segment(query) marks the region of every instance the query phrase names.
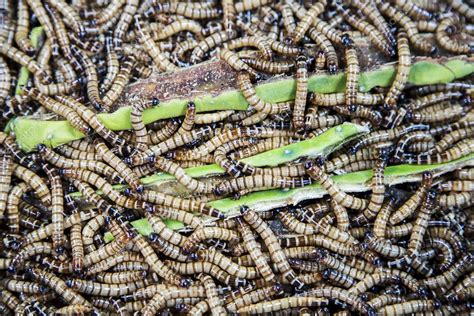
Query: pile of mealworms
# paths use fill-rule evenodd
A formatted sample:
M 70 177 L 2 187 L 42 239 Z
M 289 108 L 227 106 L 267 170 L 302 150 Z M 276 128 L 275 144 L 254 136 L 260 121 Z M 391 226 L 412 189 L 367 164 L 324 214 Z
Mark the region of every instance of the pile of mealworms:
M 456 56 L 473 54 L 474 10 L 466 0 L 361 0 L 279 1 L 261 0 L 188 2 L 141 0 L 3 0 L 0 5 L 0 116 L 2 131 L 8 120 L 20 116 L 66 120 L 87 137 L 53 148 L 41 144 L 31 154 L 21 151 L 13 133 L 0 132 L 0 312 L 4 315 L 146 315 L 186 313 L 220 315 L 230 313 L 246 314 L 331 315 L 392 315 L 396 314 L 445 315 L 471 312 L 474 289 L 474 171 L 472 159 L 464 167 L 441 174 L 427 171 L 419 175 L 420 181 L 388 186 L 384 172 L 386 167 L 400 164 L 421 165 L 449 163 L 474 153 L 473 75 L 451 83 L 412 87 L 407 80 L 414 56 Z M 160 104 L 160 100 L 129 97 L 131 130 L 111 131 L 96 114 L 112 111 L 130 84 L 158 72 L 170 72 L 218 58 L 235 70 L 237 85 L 249 106 L 247 111 L 224 110 L 198 114 L 194 102 L 188 102 L 185 116 L 144 124 L 141 113 Z M 242 159 L 318 136 L 346 121 L 364 126 L 369 132 L 320 157 L 302 157 L 289 163 L 271 167 L 255 167 Z M 243 204 L 232 217 L 207 203 L 224 198 L 239 199 L 260 190 L 301 188 L 318 182 L 327 193 L 323 198 L 314 198 L 268 210 Z M 360 92 L 361 42 L 370 43 L 386 60 L 396 62 L 393 84 Z M 255 87 L 260 80 L 277 75 L 295 76 L 295 100 L 273 104 L 258 97 Z M 345 73 L 344 92 L 327 94 L 308 92 L 308 77 L 315 73 L 330 75 Z M 373 169 L 368 192 L 346 193 L 331 176 Z M 215 163 L 224 170 L 223 174 L 202 178 L 191 178 L 186 169 Z M 176 177 L 165 189 L 144 185 L 139 179 L 160 172 Z M 145 217 L 153 231 L 143 236 L 131 222 Z M 36 44 L 29 35 L 31 30 L 41 24 L 45 39 Z M 174 230 L 167 225 L 170 220 L 182 222 L 186 229 Z M 26 83 L 16 83 L 25 71 L 30 75 Z

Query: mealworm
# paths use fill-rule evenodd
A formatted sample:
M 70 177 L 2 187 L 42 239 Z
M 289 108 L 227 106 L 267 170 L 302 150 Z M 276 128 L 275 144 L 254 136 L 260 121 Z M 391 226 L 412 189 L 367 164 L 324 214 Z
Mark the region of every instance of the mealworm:
M 439 264 L 438 270 L 442 272 L 448 270 L 450 266 L 454 264 L 456 256 L 453 248 L 448 241 L 437 237 L 433 237 L 435 238 L 430 238 L 426 244 L 432 247 L 436 251 L 440 254 L 441 260 Z M 430 276 L 432 275 L 427 275 Z
M 223 17 L 222 17 L 224 28 L 230 37 L 234 37 L 236 32 L 235 27 L 236 11 L 235 7 L 234 0 L 224 0 L 226 1 L 222 1 L 222 3 Z
M 219 52 L 219 58 L 224 61 L 231 67 L 236 71 L 240 72 L 245 71 L 250 74 L 253 78 L 260 78 L 260 75 L 248 65 L 243 62 L 238 56 L 238 55 L 231 51 L 225 48 L 221 48 Z
M 472 298 L 472 289 L 474 272 L 470 272 L 464 279 L 459 282 L 451 289 L 447 295 L 448 301 L 455 303 L 456 302 L 461 302 L 465 300 L 467 301 L 468 299 Z
M 136 147 L 141 150 L 146 149 L 149 142 L 150 137 L 148 133 L 145 125 L 142 119 L 142 114 L 144 110 L 152 106 L 158 105 L 159 102 L 156 98 L 154 101 L 150 102 L 139 100 L 133 103 L 132 108 L 131 115 L 130 113 L 131 123 L 132 127 L 135 133 L 135 137 Z
M 70 47 L 70 41 L 66 30 L 66 26 L 56 10 L 45 3 L 45 9 L 49 14 L 51 21 L 54 25 L 54 30 L 56 34 L 57 40 L 59 47 L 63 53 L 66 58 L 71 59 L 73 58 Z M 58 51 L 55 55 L 54 46 L 54 42 L 51 42 L 51 46 L 53 57 L 58 55 Z M 76 64 L 76 61 L 72 62 Z
M 23 51 L 28 55 L 34 55 L 35 49 L 28 37 L 29 27 L 30 27 L 29 22 L 29 17 L 28 6 L 25 0 L 20 0 L 22 1 L 18 1 L 17 12 L 17 16 L 15 34 L 15 41 L 19 48 Z
M 35 243 L 28 244 L 22 247 L 16 254 L 12 259 L 8 269 L 11 272 L 15 272 L 19 270 L 23 269 L 26 260 L 39 254 L 53 254 L 53 248 L 51 242 L 33 242 Z
M 210 276 L 202 274 L 198 276 L 198 278 L 202 283 L 205 289 L 206 294 L 207 298 L 207 302 L 212 315 L 221 315 L 226 313 L 226 312 L 223 306 L 220 298 L 218 295 L 215 283 L 214 282 Z
M 146 217 L 152 227 L 154 232 L 162 238 L 168 242 L 174 245 L 180 246 L 184 246 L 186 241 L 185 237 L 174 231 L 168 228 L 161 219 L 161 218 L 153 214 L 146 213 Z
M 272 286 L 268 286 L 261 288 L 256 289 L 247 293 L 244 293 L 236 297 L 232 297 L 232 301 L 226 304 L 225 308 L 230 312 L 237 312 L 237 310 L 246 306 L 260 302 L 265 299 L 269 299 L 282 291 L 281 285 L 274 285 Z
M 113 145 L 117 145 L 119 146 L 124 145 L 126 141 L 110 130 L 97 118 L 96 114 L 81 103 L 68 96 L 56 96 L 57 100 L 67 106 L 75 110 L 81 118 L 89 124 L 93 130 L 108 142 Z
M 291 188 L 302 187 L 311 184 L 312 182 L 311 178 L 305 177 L 283 177 L 279 176 L 271 177 L 265 174 L 258 174 L 256 175 L 246 176 L 228 180 L 220 183 L 214 188 L 214 193 L 218 195 L 224 195 L 232 192 L 257 189 L 259 190 L 273 188 Z
M 24 243 L 27 244 L 34 242 L 39 241 L 48 237 L 52 235 L 52 231 L 53 225 L 49 224 L 41 227 L 37 230 L 27 234 L 24 239 Z M 67 217 L 65 221 L 64 228 L 66 229 L 70 227 L 74 224 L 81 223 L 82 221 L 86 221 L 96 216 L 98 211 L 92 210 L 82 211 L 76 214 L 72 214 L 71 216 Z
M 114 45 L 115 49 L 120 50 L 122 45 L 122 39 L 124 36 L 132 21 L 133 17 L 138 9 L 139 0 L 127 0 L 119 20 L 116 25 L 114 31 Z
M 102 101 L 100 97 L 98 83 L 98 79 L 97 72 L 95 66 L 89 57 L 85 54 L 77 46 L 73 45 L 71 47 L 71 51 L 74 57 L 75 57 L 79 60 L 80 64 L 84 67 L 86 76 L 87 95 L 89 100 L 94 108 L 99 111 L 102 110 Z
M 153 207 L 149 210 L 153 213 L 169 219 L 176 220 L 182 222 L 187 225 L 195 229 L 202 227 L 202 223 L 201 219 L 191 213 L 182 210 L 176 209 L 157 206 L 151 206 Z
M 330 283 L 334 283 L 338 286 L 346 289 L 350 288 L 356 284 L 356 281 L 352 278 L 351 277 L 337 271 L 333 269 L 325 269 L 322 275 L 324 279 L 328 280 Z
M 21 304 L 20 300 L 12 293 L 4 288 L 3 289 L 3 285 L 0 289 L 1 289 L 0 294 L 0 299 L 9 309 L 14 310 Z
M 380 210 L 382 206 L 384 199 L 385 190 L 384 179 L 384 172 L 386 165 L 388 161 L 388 154 L 383 152 L 377 160 L 373 169 L 373 174 L 371 186 L 372 188 L 372 193 L 371 198 L 367 207 L 362 214 L 365 218 L 370 220 L 376 217 Z
M 308 297 L 291 297 L 274 300 L 266 302 L 257 303 L 240 308 L 237 312 L 240 314 L 256 314 L 254 313 L 264 314 L 273 312 L 277 312 L 281 310 L 287 310 L 292 308 L 311 307 L 325 306 L 329 304 L 329 300 L 325 298 L 313 297 L 306 296 Z
M 194 255 L 187 256 L 182 253 L 181 248 L 165 240 L 154 233 L 151 233 L 148 237 L 151 242 L 152 248 L 166 256 L 172 259 L 182 262 L 189 262 L 192 260 L 196 259 Z
M 459 12 L 459 13 L 467 18 L 467 19 L 471 21 L 474 20 L 474 12 L 470 6 L 470 5 L 465 3 L 461 0 L 450 0 L 449 3 L 454 10 Z
M 248 11 L 268 5 L 271 1 L 269 0 L 241 0 L 243 1 L 235 2 L 234 4 L 236 12 L 239 13 L 244 11 Z
M 134 166 L 143 164 L 154 161 L 154 157 L 190 142 L 194 140 L 199 139 L 211 133 L 211 129 L 208 127 L 204 127 L 199 129 L 195 129 L 187 133 L 180 135 L 175 134 L 174 136 L 158 144 L 151 147 L 145 151 L 137 154 L 126 160 L 126 162 Z
M 439 301 L 433 300 L 410 300 L 412 301 L 403 302 L 391 305 L 384 306 L 377 311 L 381 315 L 405 314 L 409 314 L 413 313 L 434 311 L 435 309 L 439 308 L 440 304 Z
M 438 23 L 437 21 L 429 20 L 419 20 L 414 22 L 416 22 L 417 29 L 421 32 L 435 32 L 436 28 L 438 27 Z
M 63 193 L 62 182 L 59 175 L 56 170 L 44 163 L 43 169 L 47 175 L 51 184 L 51 205 L 52 217 L 51 217 L 53 226 L 52 237 L 53 246 L 60 255 L 64 250 L 64 244 L 65 240 L 64 235 L 64 206 Z
M 350 164 L 340 169 L 341 172 L 346 173 L 354 172 L 363 170 L 372 169 L 374 168 L 376 164 L 376 160 L 365 160 L 361 161 L 357 161 Z M 364 219 L 362 216 L 358 218 L 354 220 L 356 221 L 361 220 L 363 223 Z
M 425 164 L 442 163 L 451 161 L 462 157 L 470 154 L 474 149 L 474 139 L 468 138 L 460 141 L 450 148 L 440 154 L 422 153 L 418 155 L 405 154 L 403 160 L 411 164 Z
M 77 304 L 89 306 L 93 306 L 86 299 L 79 294 L 69 288 L 63 280 L 53 274 L 37 268 L 33 268 L 28 270 L 34 279 L 44 284 L 52 289 L 59 294 L 62 299 L 70 304 Z
M 311 96 L 310 101 L 312 104 L 320 106 L 327 106 L 344 105 L 346 102 L 346 94 L 342 93 L 320 94 L 314 93 Z M 382 104 L 384 96 L 381 94 L 374 94 L 364 93 L 358 92 L 356 98 L 357 104 L 362 105 L 375 105 Z
M 3 287 L 4 287 L 8 290 L 14 292 L 21 292 L 31 294 L 35 294 L 44 293 L 46 290 L 46 288 L 38 283 L 18 280 L 10 279 L 3 279 L 1 283 Z
M 110 3 L 105 9 L 101 11 L 100 15 L 97 15 L 94 24 L 99 25 L 104 23 L 109 20 L 114 16 L 116 16 L 119 11 L 125 4 L 125 0 L 118 0 L 120 1 L 115 1 Z
M 177 119 L 171 119 L 164 127 L 160 129 L 155 132 L 151 132 L 151 130 L 149 134 L 150 136 L 150 142 L 155 145 L 159 143 L 164 141 L 172 136 L 178 130 L 179 126 L 179 120 Z
M 457 170 L 454 172 L 457 178 L 461 180 L 474 180 L 474 168 L 465 168 L 463 169 Z
M 223 24 L 215 21 L 209 21 L 201 31 L 201 34 L 204 36 L 208 36 L 215 33 L 223 30 L 224 28 Z M 230 33 L 229 36 L 231 35 Z
M 425 20 L 429 20 L 432 19 L 433 15 L 432 13 L 419 6 L 415 3 L 405 0 L 396 0 L 395 5 L 399 7 L 404 13 L 410 16 L 415 19 Z
M 353 153 L 357 152 L 360 148 L 368 146 L 378 142 L 389 141 L 400 137 L 410 132 L 427 130 L 428 126 L 420 124 L 405 126 L 401 126 L 393 129 L 381 131 L 377 131 L 367 134 L 356 143 L 352 146 L 350 151 Z
M 387 55 L 390 56 L 395 56 L 395 52 L 390 44 L 387 43 L 382 34 L 377 28 L 368 22 L 362 19 L 360 19 L 350 12 L 350 10 L 339 4 L 335 3 L 337 9 L 341 12 L 344 19 L 352 26 L 360 31 L 365 35 L 369 37 L 373 44 Z
M 144 26 L 142 21 L 135 15 L 135 26 L 137 30 L 138 38 L 139 42 L 143 47 L 143 48 L 152 59 L 157 67 L 161 70 L 166 72 L 167 71 L 174 71 L 178 68 L 170 62 L 161 51 L 160 49 L 153 40 L 149 32 L 148 28 Z
M 260 38 L 256 36 L 250 36 L 248 37 L 243 37 L 231 40 L 230 42 L 224 43 L 224 47 L 230 50 L 235 50 L 244 47 L 248 47 L 248 46 L 257 48 L 262 59 L 267 60 L 272 60 L 272 51 L 270 46 L 268 42 L 264 39 Z
M 228 155 L 230 159 L 235 160 L 244 158 L 252 156 L 265 151 L 281 147 L 289 144 L 289 140 L 284 138 L 274 137 L 269 139 L 257 142 L 255 145 L 251 145 L 245 148 L 237 150 Z
M 442 91 L 426 95 L 420 98 L 415 99 L 406 106 L 413 111 L 422 109 L 423 108 L 446 101 L 462 98 L 464 93 L 457 91 Z
M 133 271 L 137 271 L 148 270 L 149 268 L 148 264 L 144 263 L 144 260 L 140 254 L 125 251 L 114 255 L 96 264 L 89 267 L 86 273 L 88 275 L 92 275 L 96 273 L 102 272 L 112 268 L 113 272 Z
M 145 262 L 149 264 L 150 268 L 168 282 L 182 287 L 189 287 L 191 281 L 176 274 L 161 261 L 153 250 L 153 249 L 143 236 L 138 234 L 134 237 L 133 241 L 139 248 L 145 260 Z
M 384 3 L 380 0 L 376 0 L 379 10 L 392 19 L 404 29 L 407 34 L 408 38 L 414 47 L 422 52 L 431 54 L 435 52 L 436 48 L 430 43 L 425 40 L 419 33 L 415 23 L 405 14 L 397 9 L 393 7 L 388 3 Z
M 123 284 L 109 284 L 79 279 L 70 279 L 66 280 L 67 286 L 81 293 L 98 296 L 109 296 L 114 297 L 119 296 L 126 295 L 138 289 L 146 286 L 146 282 L 141 280 L 127 283 Z
M 72 159 L 87 160 L 100 160 L 100 159 L 94 149 L 94 151 L 86 150 L 88 151 L 80 150 L 68 145 L 62 145 L 56 148 L 56 150 L 61 154 L 67 157 Z
M 308 35 L 324 53 L 325 58 L 327 67 L 329 74 L 335 74 L 339 67 L 339 64 L 335 48 L 329 39 L 314 28 L 310 28 L 308 31 Z
M 115 169 L 130 186 L 133 190 L 139 193 L 144 190 L 143 186 L 138 178 L 133 172 L 122 160 L 112 153 L 105 143 L 99 141 L 95 141 L 95 146 L 97 153 L 103 161 L 107 163 Z
M 371 299 L 368 303 L 372 307 L 377 310 L 387 305 L 404 302 L 406 299 L 402 296 L 390 294 L 381 294 Z
M 468 254 L 465 254 L 445 272 L 436 276 L 433 276 L 422 280 L 422 283 L 427 287 L 431 289 L 435 289 L 439 288 L 446 287 L 450 288 L 455 281 L 462 275 L 467 272 L 472 261 L 472 255 Z
M 95 192 L 90 190 L 90 186 L 88 184 L 92 185 L 103 192 L 109 199 L 115 202 L 119 206 L 128 208 L 133 209 L 142 208 L 146 207 L 146 203 L 137 200 L 133 198 L 126 197 L 122 195 L 113 189 L 112 185 L 104 179 L 98 175 L 90 171 L 82 169 L 64 169 L 60 171 L 63 176 L 81 181 L 83 181 L 83 183 L 79 189 L 84 189 L 84 191 L 86 198 L 91 200 L 90 202 L 99 206 L 96 202 L 100 202 L 101 200 Z M 74 182 L 74 184 L 79 184 L 79 182 Z M 101 203 L 105 202 L 103 199 Z
M 383 272 L 381 273 L 376 273 L 368 276 L 356 284 L 348 290 L 350 293 L 354 293 L 360 295 L 364 293 L 370 289 L 371 288 L 381 283 L 391 282 L 395 283 L 399 282 L 399 276 L 388 273 Z
M 432 135 L 427 133 L 423 131 L 415 131 L 405 135 L 401 138 L 400 139 L 395 150 L 395 152 L 393 155 L 393 159 L 396 161 L 401 161 L 404 155 L 408 149 L 411 144 L 415 143 L 415 144 L 421 141 L 426 142 L 433 141 L 434 139 Z
M 120 65 L 119 63 L 118 56 L 113 46 L 113 41 L 111 36 L 107 35 L 105 38 L 106 59 L 107 71 L 106 75 L 103 79 L 100 90 L 104 92 L 108 90 L 112 84 L 120 69 Z
M 402 247 L 392 244 L 386 240 L 382 238 L 376 237 L 370 232 L 366 234 L 367 246 L 372 250 L 385 257 L 394 258 L 400 258 L 407 253 L 406 249 Z
M 69 32 L 68 34 L 69 40 L 70 38 L 71 43 L 81 50 L 88 57 L 89 57 L 93 58 L 96 53 L 100 52 L 103 48 L 103 43 L 102 36 L 99 36 L 99 40 L 89 40 L 87 41 L 82 39 L 78 37 L 75 33 Z M 117 17 L 107 22 L 108 24 L 111 22 L 116 22 Z M 86 31 L 91 32 L 90 28 Z M 105 29 L 101 31 L 102 32 L 106 31 L 105 30 Z M 103 61 L 101 61 L 102 66 L 103 65 Z
M 367 208 L 368 204 L 367 200 L 361 199 L 350 195 L 340 190 L 326 173 L 322 171 L 322 168 L 308 161 L 305 165 L 308 175 L 315 180 L 320 182 L 321 186 L 328 192 L 335 201 L 345 207 L 358 210 L 363 210 Z
M 126 245 L 130 240 L 126 234 L 121 232 L 117 235 L 114 235 L 115 239 L 111 242 L 100 248 L 89 253 L 85 255 L 84 260 L 84 266 L 86 267 L 90 266 L 110 257 L 119 252 L 123 250 Z M 118 228 L 121 226 L 117 225 L 115 226 Z
M 377 159 L 377 150 L 371 148 L 363 147 L 362 149 L 353 154 L 343 154 L 339 155 L 331 160 L 327 161 L 323 166 L 323 169 L 328 173 L 341 168 L 352 163 L 359 161 Z
M 469 44 L 464 44 L 450 38 L 450 35 L 455 32 L 456 29 L 461 27 L 461 23 L 460 19 L 458 15 L 451 15 L 441 20 L 436 29 L 435 35 L 438 44 L 444 49 L 448 51 L 460 54 L 472 54 L 474 51 L 474 46 Z
M 215 47 L 220 45 L 232 39 L 236 34 L 230 34 L 225 31 L 220 31 L 212 34 L 199 41 L 197 45 L 193 50 L 191 54 L 190 59 L 191 64 L 194 64 L 202 60 L 202 59 L 206 53 Z
M 430 173 L 424 173 L 423 176 L 422 184 L 418 190 L 398 209 L 391 215 L 389 220 L 392 225 L 396 225 L 411 215 L 420 204 L 424 196 L 431 186 L 432 181 L 432 177 Z
M 22 182 L 12 187 L 8 195 L 7 201 L 6 216 L 7 221 L 8 225 L 8 230 L 13 233 L 18 233 L 20 228 L 19 205 L 21 197 L 28 191 L 30 187 L 24 182 Z
M 315 18 L 324 11 L 327 4 L 327 0 L 324 0 L 312 5 L 310 9 L 306 11 L 300 22 L 297 25 L 294 31 L 291 35 L 291 39 L 293 43 L 299 43 L 305 34 L 313 23 Z
M 120 175 L 114 170 L 109 166 L 99 161 L 70 159 L 61 156 L 50 149 L 43 145 L 38 145 L 38 149 L 42 157 L 49 162 L 55 166 L 59 168 L 74 169 L 85 169 L 96 173 L 104 175 L 111 180 L 109 181 L 123 183 L 124 181 Z
M 235 243 L 239 241 L 239 236 L 233 231 L 222 228 L 216 227 L 206 227 L 199 229 L 195 230 L 186 240 L 183 245 L 183 250 L 189 253 L 194 251 L 198 243 L 202 242 L 207 239 L 216 239 L 228 241 L 230 243 Z
M 35 192 L 36 196 L 40 198 L 41 202 L 48 206 L 51 205 L 51 193 L 45 181 L 40 177 L 36 174 L 30 170 L 22 166 L 13 163 L 12 167 L 13 175 L 18 178 L 26 182 Z
M 403 90 L 408 79 L 408 75 L 410 70 L 411 62 L 411 56 L 407 36 L 404 31 L 399 31 L 397 38 L 398 61 L 397 72 L 395 78 L 389 91 L 386 96 L 384 101 L 384 105 L 389 108 L 394 108 L 397 104 L 398 99 Z
M 257 96 L 255 89 L 251 83 L 250 78 L 250 73 L 245 71 L 240 71 L 238 74 L 238 80 L 240 88 L 244 97 L 249 104 L 249 106 L 257 111 L 262 112 L 266 114 L 273 114 L 277 113 L 286 112 L 290 110 L 288 103 L 276 104 L 269 103 L 262 100 Z M 242 125 L 248 125 L 249 118 L 243 120 Z
M 7 208 L 7 204 L 8 194 L 10 190 L 10 186 L 12 178 L 13 166 L 12 157 L 9 155 L 2 155 L 0 159 L 0 219 L 4 213 Z
M 237 222 L 240 228 L 240 232 L 242 236 L 245 247 L 249 253 L 258 270 L 264 279 L 268 282 L 274 282 L 275 276 L 258 246 L 256 242 L 252 232 L 249 226 L 245 224 L 242 220 L 238 219 Z
M 216 18 L 221 13 L 220 10 L 212 8 L 198 7 L 193 4 L 184 2 L 174 2 L 170 3 L 157 4 L 148 11 L 143 14 L 147 17 L 153 13 L 172 13 L 193 19 L 207 19 Z
M 228 273 L 238 278 L 247 279 L 255 279 L 259 275 L 258 270 L 254 267 L 247 267 L 239 265 L 231 260 L 227 257 L 218 252 L 213 248 L 206 250 L 200 250 L 197 252 L 198 260 L 200 261 L 212 263 Z
M 410 236 L 407 252 L 408 256 L 416 256 L 418 253 L 422 245 L 424 235 L 426 231 L 428 224 L 428 220 L 430 219 L 431 213 L 433 209 L 436 204 L 437 193 L 432 190 L 427 192 L 418 214 Z
M 438 104 L 422 110 L 418 111 L 412 111 L 408 112 L 406 118 L 410 121 L 416 123 L 424 123 L 447 122 L 455 120 L 460 118 L 465 115 L 465 109 L 462 105 L 458 104 L 451 105 L 443 104 Z
M 29 89 L 25 89 L 25 93 L 32 98 L 37 101 L 43 106 L 47 109 L 67 119 L 70 124 L 85 134 L 88 134 L 90 131 L 88 126 L 76 112 L 63 104 L 55 100 L 44 95 L 34 88 Z
M 345 92 L 346 96 L 346 105 L 349 109 L 354 108 L 357 104 L 358 83 L 359 77 L 359 73 L 360 69 L 356 51 L 355 48 L 349 48 L 351 47 L 345 49 L 346 73 L 346 88 Z
M 474 128 L 464 128 L 456 130 L 455 130 L 444 135 L 436 144 L 432 151 L 434 152 L 438 152 L 438 153 L 442 152 L 448 148 L 453 144 L 457 143 L 459 140 L 472 137 L 474 136 Z
M 41 1 L 35 0 L 26 0 L 28 7 L 32 10 L 39 22 L 43 27 L 45 33 L 47 37 L 51 42 L 51 46 L 53 50 L 53 55 L 58 56 L 58 46 L 57 39 L 53 24 L 49 18 L 47 13 Z
M 203 297 L 205 296 L 205 289 L 201 286 L 199 287 L 191 287 L 187 289 L 166 289 L 160 293 L 155 294 L 151 300 L 140 310 L 140 314 L 144 315 L 151 316 L 156 314 L 158 310 L 162 309 L 163 307 L 167 305 L 167 301 L 174 298 Z
M 0 54 L 1 54 L 19 64 L 27 68 L 33 75 L 38 77 L 42 83 L 47 84 L 52 82 L 51 77 L 47 73 L 37 62 L 27 55 L 19 50 L 12 46 L 7 43 L 3 43 L 0 47 Z
M 3 104 L 7 98 L 9 94 L 11 85 L 11 75 L 7 64 L 4 59 L 0 56 L 0 104 Z M 5 114 L 6 110 L 4 110 L 3 116 L 5 116 Z
M 307 297 L 312 297 L 330 299 L 336 299 L 349 305 L 351 309 L 360 313 L 371 315 L 375 313 L 371 307 L 360 299 L 359 297 L 343 289 L 337 287 L 323 286 L 324 287 L 313 288 L 306 292 L 302 293 L 302 296 Z
M 372 1 L 368 2 L 357 0 L 359 1 L 354 1 L 350 3 L 350 4 L 358 9 L 370 20 L 371 20 L 374 25 L 383 35 L 386 39 L 392 46 L 396 46 L 396 41 L 391 32 L 389 25 L 385 20 L 376 5 L 376 2 Z
M 303 129 L 304 125 L 304 117 L 307 97 L 308 89 L 308 75 L 307 62 L 306 58 L 302 55 L 297 57 L 296 66 L 296 88 L 295 101 L 293 109 L 293 124 L 295 129 L 299 130 Z
M 132 55 L 130 56 L 126 56 L 122 62 L 120 69 L 113 82 L 109 90 L 103 95 L 102 102 L 102 106 L 106 109 L 111 109 L 113 105 L 122 93 L 125 87 L 129 81 L 131 77 L 131 73 L 136 63 L 135 57 Z
M 266 73 L 275 74 L 288 73 L 294 70 L 295 66 L 294 62 L 282 61 L 270 61 L 261 59 L 249 58 L 242 58 L 242 61 L 247 64 L 251 67 L 259 71 L 266 72 Z
M 68 4 L 63 0 L 58 0 L 56 1 L 49 1 L 49 4 L 53 7 L 58 11 L 64 16 L 64 22 L 76 32 L 80 38 L 85 37 L 85 31 L 79 15 L 76 10 Z
M 277 239 L 271 230 L 268 226 L 255 212 L 251 210 L 247 207 L 241 207 L 241 212 L 244 219 L 256 232 L 260 235 L 268 249 L 271 259 L 276 265 L 279 272 L 282 273 L 283 277 L 289 281 L 291 285 L 300 290 L 304 285 L 304 284 L 297 276 L 289 264 L 287 259 L 280 246 Z
M 459 192 L 461 193 L 441 194 L 439 197 L 439 203 L 440 207 L 466 207 L 472 205 L 472 198 L 474 194 L 471 192 Z
M 263 127 L 247 127 L 245 128 L 240 128 L 224 129 L 221 131 L 216 131 L 211 139 L 199 146 L 187 152 L 183 156 L 188 160 L 195 159 L 199 159 L 207 155 L 218 147 L 225 143 L 241 137 L 263 137 L 284 136 L 292 133 L 285 131 L 274 130 L 269 128 Z
M 174 196 L 152 191 L 145 190 L 141 196 L 142 199 L 151 203 L 164 206 L 187 211 L 197 212 L 213 217 L 221 218 L 225 218 L 225 215 L 216 209 L 212 207 L 207 206 L 203 203 L 195 200 L 179 198 Z

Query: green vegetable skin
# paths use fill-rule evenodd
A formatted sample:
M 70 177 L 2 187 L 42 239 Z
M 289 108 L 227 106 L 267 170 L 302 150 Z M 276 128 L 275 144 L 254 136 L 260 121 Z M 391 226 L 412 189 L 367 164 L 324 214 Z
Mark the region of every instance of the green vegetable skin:
M 251 193 L 242 197 L 238 201 L 226 198 L 208 203 L 222 212 L 226 213 L 230 216 L 235 214 L 239 206 L 244 205 L 260 210 L 264 210 L 273 208 L 288 204 L 295 204 L 304 199 L 312 199 L 321 197 L 326 194 L 319 184 L 315 184 L 301 188 L 289 190 L 281 190 L 281 189 L 262 191 Z M 474 166 L 474 154 L 472 154 L 448 163 L 428 165 L 411 165 L 407 164 L 387 167 L 385 171 L 385 181 L 386 185 L 392 185 L 407 182 L 417 181 L 419 178 L 419 174 L 425 171 L 432 171 L 441 174 L 466 166 Z M 368 182 L 371 180 L 373 174 L 372 170 L 367 170 L 334 176 L 331 178 L 345 191 L 360 192 L 369 190 Z M 153 231 L 147 220 L 145 218 L 131 222 L 140 234 L 147 235 Z M 173 220 L 165 220 L 168 227 L 175 230 L 185 227 L 181 222 Z M 103 236 L 106 242 L 113 240 L 113 236 L 108 232 Z
M 16 118 L 10 122 L 9 127 L 15 132 L 18 143 L 23 150 L 30 151 L 34 149 L 37 144 L 43 143 L 53 147 L 84 137 L 84 135 L 76 130 L 66 121 L 41 121 L 24 118 Z M 416 62 L 410 69 L 409 83 L 415 85 L 422 85 L 438 83 L 445 83 L 469 75 L 474 72 L 474 64 L 471 58 L 455 58 L 450 59 L 423 61 Z M 248 105 L 240 92 L 236 90 L 224 92 L 216 96 L 205 95 L 195 98 L 197 112 L 206 112 L 220 110 L 246 110 Z M 290 78 L 262 84 L 256 87 L 258 95 L 264 100 L 271 102 L 280 102 L 294 99 L 295 87 L 295 81 Z M 379 69 L 361 73 L 359 85 L 361 91 L 368 91 L 376 86 L 386 87 L 390 85 L 395 75 L 396 69 L 393 65 L 386 65 Z M 187 100 L 171 100 L 162 103 L 157 107 L 144 111 L 143 119 L 146 124 L 157 120 L 180 116 L 184 115 Z M 309 91 L 321 93 L 328 93 L 343 92 L 345 83 L 345 74 L 332 75 L 312 75 L 309 80 Z M 98 114 L 99 119 L 109 128 L 113 130 L 125 130 L 131 128 L 130 117 L 130 107 L 123 107 L 113 113 Z

